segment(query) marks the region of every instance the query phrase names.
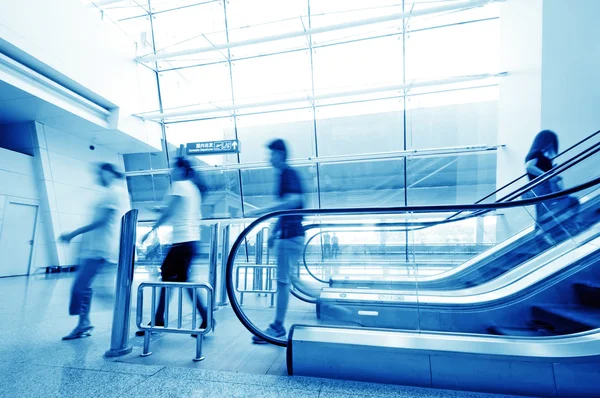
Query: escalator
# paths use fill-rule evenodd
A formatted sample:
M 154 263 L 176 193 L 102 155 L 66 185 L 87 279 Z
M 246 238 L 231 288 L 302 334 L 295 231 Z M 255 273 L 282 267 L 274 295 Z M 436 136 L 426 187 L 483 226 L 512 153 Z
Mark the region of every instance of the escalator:
M 313 307 L 302 302 L 288 312 L 288 324 L 293 324 L 287 339 L 274 339 L 261 331 L 272 318 L 274 310 L 259 297 L 240 306 L 233 278 L 238 248 L 246 235 L 260 228 L 269 218 L 289 214 L 303 214 L 308 222 L 324 222 L 329 216 L 338 219 L 343 215 L 353 218 L 366 215 L 375 221 L 384 223 L 404 215 L 406 224 L 417 225 L 422 218 L 441 222 L 459 210 L 463 220 L 531 207 L 537 203 L 571 194 L 584 198 L 597 190 L 600 179 L 596 179 L 559 193 L 538 198 L 501 203 L 458 206 L 440 206 L 379 209 L 333 209 L 277 212 L 257 220 L 242 233 L 234 245 L 228 260 L 227 274 L 228 294 L 236 315 L 251 332 L 271 343 L 288 347 L 288 373 L 294 375 L 304 375 L 496 392 L 557 396 L 593 396 L 592 381 L 574 383 L 571 376 L 582 368 L 584 372 L 597 372 L 600 354 L 600 311 L 597 307 L 599 290 L 600 228 L 595 223 L 537 255 L 527 263 L 476 287 L 480 291 L 435 291 L 439 295 L 423 296 L 416 281 L 411 295 L 415 302 L 409 303 L 410 294 L 393 304 L 385 301 L 391 297 L 382 297 L 377 305 L 380 309 L 388 305 L 402 310 L 395 317 L 395 324 L 386 328 L 369 327 L 318 320 Z M 368 318 L 375 309 L 363 309 Z M 600 220 L 599 212 L 594 221 Z
M 251 332 L 273 344 L 288 346 L 288 374 L 304 375 L 540 396 L 596 396 L 596 379 L 600 374 L 600 246 L 599 179 L 594 179 L 559 193 L 520 201 L 523 190 L 508 200 L 460 206 L 422 206 L 376 209 L 332 209 L 276 212 L 256 220 L 238 238 L 229 256 L 226 275 L 228 294 L 236 315 Z M 309 273 L 298 270 L 298 297 L 289 310 L 286 324 L 291 327 L 287 338 L 272 338 L 262 331 L 274 316 L 273 302 L 257 295 L 240 305 L 235 269 L 245 261 L 237 252 L 245 237 L 259 230 L 275 217 L 289 214 L 304 214 L 306 225 L 318 230 L 368 227 L 402 231 L 406 236 L 407 254 L 419 232 L 482 221 L 509 219 L 519 226 L 507 234 L 499 222 L 493 225 L 498 236 L 507 236 L 463 263 L 436 275 L 385 275 L 380 282 L 361 287 L 370 278 L 338 288 L 327 287 L 331 280 L 324 271 L 315 278 Z M 577 197 L 581 204 L 578 223 L 566 213 L 557 215 L 553 221 L 536 231 L 533 205 L 559 199 L 568 195 Z M 593 143 L 571 167 L 557 171 L 566 174 L 599 176 L 597 146 Z M 315 296 L 321 317 L 317 317 L 314 303 Z M 583 381 L 574 378 L 583 373 Z M 322 300 L 329 294 L 333 300 Z
M 518 234 L 518 240 L 528 245 L 515 245 L 509 250 L 511 245 L 501 244 L 499 249 L 495 247 L 480 255 L 453 270 L 430 277 L 413 276 L 411 284 L 409 277 L 397 278 L 395 282 L 387 282 L 394 288 L 382 289 L 367 285 L 361 289 L 357 283 L 354 288 L 324 288 L 320 291 L 317 303 L 317 315 L 327 317 L 327 308 L 334 306 L 343 306 L 350 310 L 354 319 L 362 318 L 358 323 L 365 326 L 386 327 L 402 327 L 415 328 L 408 325 L 408 313 L 417 311 L 414 307 L 418 301 L 421 313 L 427 310 L 425 306 L 447 305 L 452 306 L 467 302 L 463 298 L 469 295 L 471 307 L 493 300 L 497 301 L 507 296 L 513 296 L 510 286 L 530 274 L 542 272 L 548 265 L 562 261 L 566 258 L 574 260 L 573 251 L 583 244 L 593 248 L 595 240 L 600 233 L 600 228 L 597 224 L 600 207 L 600 190 L 595 189 L 581 198 L 581 210 L 578 215 L 582 221 L 572 225 L 558 224 L 554 227 L 557 231 L 554 236 L 566 229 L 570 231 L 569 235 L 562 239 L 555 239 L 552 245 L 546 239 L 555 232 L 552 228 L 544 234 L 526 231 L 526 239 L 522 237 L 523 233 Z M 454 277 L 457 273 L 477 281 L 467 286 L 457 284 Z M 377 315 L 361 317 L 361 311 L 368 311 L 376 307 Z M 570 263 L 567 262 L 555 271 L 567 272 Z M 450 288 L 440 288 L 435 284 L 422 282 L 433 279 L 444 287 L 450 285 Z M 464 329 L 455 324 L 453 330 L 480 332 L 480 330 Z M 428 326 L 429 330 L 438 330 L 447 326 L 440 325 L 436 327 Z M 500 264 L 492 268 L 490 264 Z M 461 308 L 462 315 L 467 314 Z M 402 279 L 402 284 L 396 281 Z
M 562 225 L 555 225 L 551 240 L 537 232 L 534 218 L 530 218 L 529 224 L 512 236 L 494 245 L 488 246 L 478 252 L 464 253 L 462 258 L 453 257 L 455 261 L 436 264 L 441 271 L 430 275 L 418 275 L 419 289 L 429 289 L 452 290 L 478 285 L 494 278 L 529 259 L 535 255 L 568 238 L 572 229 L 585 228 L 589 216 L 593 216 L 600 200 L 596 193 L 582 199 L 582 206 L 579 212 L 583 225 L 573 227 L 563 220 Z M 527 192 L 531 192 L 548 180 L 557 176 L 568 178 L 583 173 L 600 174 L 599 164 L 594 160 L 600 150 L 599 131 L 564 152 L 557 157 L 571 156 L 558 167 L 545 175 L 520 188 L 514 188 L 515 184 L 526 176 L 521 177 L 477 202 L 481 203 L 508 189 L 514 189 L 511 193 L 500 198 L 496 203 L 504 203 L 514 200 Z M 324 289 L 331 292 L 343 292 L 343 288 L 352 289 L 391 289 L 400 290 L 408 288 L 416 281 L 409 275 L 366 277 L 362 276 L 337 274 L 323 275 L 322 269 L 324 265 L 319 263 L 307 264 L 306 247 L 303 261 L 308 273 L 318 281 L 326 284 L 335 289 Z M 307 247 L 315 237 L 328 231 L 342 230 L 351 226 L 361 225 L 347 225 L 329 226 L 310 225 L 306 228 L 319 228 L 318 232 L 308 239 Z M 402 223 L 389 223 L 385 225 L 377 225 L 380 230 L 393 228 L 402 229 Z M 416 249 L 407 242 L 404 251 L 408 260 Z M 405 264 L 416 268 L 433 267 L 429 262 L 419 264 Z M 442 222 L 456 220 L 459 213 L 450 216 Z M 329 269 L 336 268 L 329 265 Z M 421 228 L 433 228 L 425 226 Z

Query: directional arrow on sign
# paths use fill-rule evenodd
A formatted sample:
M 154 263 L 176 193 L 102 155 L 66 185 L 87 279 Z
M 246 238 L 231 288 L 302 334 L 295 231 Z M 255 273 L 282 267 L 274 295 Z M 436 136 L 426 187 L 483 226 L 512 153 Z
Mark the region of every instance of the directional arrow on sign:
M 234 150 L 236 150 L 238 145 L 237 141 L 233 141 L 232 146 Z

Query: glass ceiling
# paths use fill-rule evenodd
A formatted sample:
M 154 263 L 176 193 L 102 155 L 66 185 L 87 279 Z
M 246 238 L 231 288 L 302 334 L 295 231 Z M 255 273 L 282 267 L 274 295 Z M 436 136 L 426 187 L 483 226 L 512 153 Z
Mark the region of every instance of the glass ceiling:
M 324 115 L 335 117 L 359 113 L 366 114 L 401 108 L 410 109 L 493 100 L 497 98 L 497 78 L 453 83 L 454 77 L 499 73 L 499 8 L 494 2 L 482 7 L 431 14 L 274 41 L 265 41 L 269 37 L 405 12 L 411 12 L 464 3 L 456 0 L 231 0 L 227 1 L 159 0 L 98 0 L 90 4 L 101 16 L 114 22 L 136 42 L 138 57 L 197 49 L 204 51 L 187 55 L 170 57 L 146 64 L 158 73 L 157 101 L 154 109 L 144 109 L 139 113 L 158 112 L 158 120 L 167 124 L 206 119 L 206 139 L 220 139 L 224 133 L 220 126 L 229 125 L 231 117 L 236 130 L 238 122 L 256 124 L 275 124 L 293 120 L 317 120 Z M 168 140 L 176 145 L 191 141 L 189 135 L 178 129 L 177 138 L 170 136 Z M 210 50 L 214 46 L 258 39 L 255 44 Z M 451 95 L 425 95 L 452 91 Z M 259 114 L 264 117 L 243 117 Z M 174 112 L 184 115 L 168 116 Z M 166 112 L 164 120 L 160 112 Z
M 259 207 L 270 198 L 274 176 L 265 163 L 265 143 L 274 138 L 285 138 L 291 149 L 291 158 L 299 167 L 311 207 L 388 205 L 466 202 L 495 186 L 495 152 L 460 156 L 448 155 L 410 160 L 404 156 L 382 157 L 377 154 L 426 149 L 496 144 L 499 59 L 499 5 L 492 1 L 484 6 L 417 16 L 413 13 L 460 4 L 468 0 L 204 0 L 85 0 L 91 9 L 108 22 L 115 23 L 136 45 L 138 62 L 153 70 L 156 77 L 141 94 L 151 97 L 137 114 L 161 124 L 164 147 L 161 153 L 126 155 L 125 160 L 133 205 L 155 205 L 170 188 L 166 168 L 178 148 L 192 142 L 237 139 L 241 144 L 241 153 L 197 157 L 198 165 L 218 167 L 204 174 L 213 192 L 203 211 L 209 218 L 238 217 L 249 208 Z M 411 17 L 359 26 L 362 21 L 407 12 Z M 303 32 L 348 23 L 356 26 L 310 34 Z M 457 79 L 473 75 L 492 75 L 487 78 Z M 159 55 L 160 59 L 147 62 L 143 57 Z M 292 34 L 296 36 L 278 40 L 270 38 Z

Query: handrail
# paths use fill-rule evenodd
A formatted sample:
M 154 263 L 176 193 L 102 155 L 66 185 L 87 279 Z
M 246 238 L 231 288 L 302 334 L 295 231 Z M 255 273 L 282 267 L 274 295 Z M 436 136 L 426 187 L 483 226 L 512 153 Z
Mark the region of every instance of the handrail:
M 600 143 L 596 143 L 558 166 L 529 182 L 523 186 L 499 199 L 496 202 L 510 201 L 539 186 L 555 176 L 564 172 L 600 151 Z M 306 260 L 306 250 L 309 244 L 319 233 L 308 239 L 303 250 L 303 264 L 308 273 L 317 281 L 325 284 L 329 282 L 316 277 L 309 269 Z M 423 227 L 415 229 L 420 229 L 441 224 L 451 220 L 463 212 L 459 211 L 442 221 L 427 223 L 417 223 Z M 552 159 L 554 159 L 570 151 L 584 142 L 600 134 L 600 130 L 577 143 Z M 478 204 L 517 181 L 528 175 L 525 174 L 508 184 L 479 200 L 474 204 Z M 414 226 L 407 223 L 379 223 L 374 226 L 378 227 L 403 227 Z M 333 225 L 314 224 L 304 227 L 305 231 L 316 228 L 323 229 Z M 360 224 L 344 224 L 343 227 L 349 227 L 360 226 Z M 479 214 L 483 214 L 488 210 L 483 210 Z M 462 218 L 457 220 L 464 220 Z
M 518 177 L 510 182 L 492 192 L 476 202 L 474 203 L 480 203 L 485 200 L 489 198 L 527 176 L 527 173 L 526 173 Z M 553 157 L 552 160 L 556 159 L 564 155 L 583 143 L 600 134 L 600 130 L 599 130 L 575 144 Z
M 495 202 L 489 204 L 491 208 L 483 207 L 472 207 L 482 211 L 492 209 L 503 208 L 502 206 L 496 207 L 493 205 L 501 203 L 513 203 L 508 201 L 519 197 L 529 190 L 536 187 L 577 164 L 595 154 L 600 152 L 600 143 L 597 143 L 573 158 L 536 178 L 517 190 Z M 354 208 L 354 210 L 364 210 L 391 209 L 389 210 L 404 208 L 408 211 L 416 211 L 415 208 L 426 208 L 429 206 L 407 206 L 403 207 L 390 207 L 380 208 L 376 207 L 370 208 Z M 462 208 L 471 209 L 470 205 L 439 205 L 430 207 L 444 211 Z M 379 223 L 374 226 L 406 226 L 411 225 L 410 223 Z M 323 224 L 313 224 L 304 227 L 305 231 L 316 228 L 321 228 Z M 443 221 L 437 221 L 428 223 L 413 223 L 414 226 L 421 225 L 437 225 Z M 553 199 L 562 196 L 560 192 L 554 193 L 545 200 Z M 319 211 L 319 213 L 329 213 L 331 209 L 313 209 Z M 458 209 L 456 214 L 450 216 L 445 220 L 448 220 L 464 211 Z M 483 205 L 481 202 L 484 198 L 474 203 L 474 205 Z M 361 226 L 358 224 L 344 224 L 344 226 Z M 346 208 L 352 213 L 353 208 Z M 525 203 L 523 206 L 530 205 Z M 301 213 L 292 213 L 296 215 Z M 576 187 L 570 189 L 576 189 Z
M 242 231 L 234 243 L 227 261 L 227 288 L 229 299 L 235 314 L 245 327 L 255 335 L 274 345 L 286 346 L 288 342 L 275 339 L 254 326 L 240 308 L 235 292 L 233 281 L 233 269 L 238 250 L 247 235 L 257 226 L 268 219 L 288 215 L 314 215 L 337 214 L 368 214 L 375 215 L 379 214 L 404 213 L 410 212 L 415 213 L 490 210 L 503 209 L 528 206 L 573 194 L 600 184 L 600 178 L 596 178 L 587 182 L 559 192 L 528 199 L 524 199 L 508 202 L 485 204 L 448 205 L 395 207 L 381 208 L 351 208 L 311 209 L 281 210 L 266 214 L 258 218 Z
M 485 305 L 487 310 L 499 305 L 506 305 L 507 301 L 516 300 L 523 295 L 530 296 L 536 291 L 540 291 L 554 284 L 556 280 L 562 280 L 566 277 L 563 271 L 568 270 L 567 276 L 573 275 L 575 270 L 583 269 L 595 262 L 600 254 L 599 250 L 600 238 L 600 226 L 596 225 L 572 241 L 564 241 L 536 257 L 529 259 L 518 269 L 513 269 L 499 277 L 476 286 L 461 288 L 461 293 L 457 295 L 456 290 L 449 291 L 433 290 L 420 287 L 418 292 L 413 288 L 402 288 L 393 290 L 383 289 L 374 289 L 354 291 L 362 296 L 369 295 L 376 296 L 379 303 L 385 299 L 379 295 L 384 294 L 388 296 L 402 296 L 401 306 L 412 306 L 417 305 L 422 308 L 426 306 L 444 308 L 463 305 L 473 309 Z M 348 289 L 340 288 L 327 288 L 323 292 L 326 299 L 339 299 L 339 292 L 348 293 Z M 592 254 L 597 258 L 589 262 L 582 262 Z M 351 294 L 344 298 L 349 299 Z
M 600 151 L 600 143 L 596 143 L 596 144 L 588 148 L 567 161 L 530 181 L 530 182 L 514 192 L 503 197 L 499 201 L 511 200 L 536 187 L 542 183 L 571 168 Z
M 532 190 L 559 174 L 560 174 L 600 151 L 600 143 L 596 143 L 596 144 L 588 148 L 556 167 L 530 181 L 521 187 L 514 191 L 497 200 L 495 203 L 506 202 L 510 201 L 523 195 L 523 194 Z M 450 219 L 460 214 L 460 211 L 447 218 Z M 476 205 L 480 203 L 491 195 L 490 195 L 476 202 Z M 600 132 L 600 131 L 592 135 L 593 137 Z M 528 174 L 524 174 L 521 178 Z M 494 192 L 495 194 L 498 190 Z

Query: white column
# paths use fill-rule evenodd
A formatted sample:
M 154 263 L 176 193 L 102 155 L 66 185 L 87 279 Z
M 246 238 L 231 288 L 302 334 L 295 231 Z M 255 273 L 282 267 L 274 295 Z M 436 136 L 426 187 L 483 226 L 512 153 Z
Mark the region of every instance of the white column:
M 501 25 L 500 68 L 509 72 L 508 76 L 500 80 L 499 94 L 498 131 L 498 143 L 507 145 L 498 151 L 497 176 L 497 186 L 502 186 L 516 177 L 524 173 L 524 159 L 534 136 L 539 132 L 541 127 L 542 89 L 542 0 L 507 0 L 501 7 L 500 21 Z
M 563 150 L 600 129 L 600 35 L 597 19 L 600 14 L 600 0 L 581 0 L 566 2 L 558 0 L 544 0 L 543 15 L 542 91 L 542 107 L 541 120 L 542 128 L 554 130 L 559 136 L 560 149 Z M 590 173 L 580 172 L 568 173 L 565 177 L 565 186 L 571 186 L 588 180 L 598 175 L 590 175 Z

